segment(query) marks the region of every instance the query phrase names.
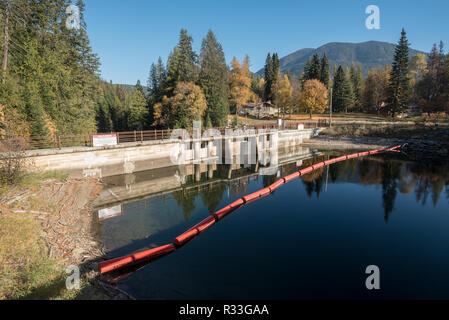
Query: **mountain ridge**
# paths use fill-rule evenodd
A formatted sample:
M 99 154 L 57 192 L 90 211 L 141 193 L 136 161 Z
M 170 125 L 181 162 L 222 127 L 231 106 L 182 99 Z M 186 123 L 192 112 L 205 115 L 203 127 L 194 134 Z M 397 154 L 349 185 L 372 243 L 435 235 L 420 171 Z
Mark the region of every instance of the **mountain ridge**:
M 345 68 L 350 66 L 353 62 L 356 64 L 361 63 L 364 76 L 366 76 L 369 69 L 375 67 L 382 68 L 393 62 L 394 54 L 396 45 L 391 43 L 372 40 L 358 43 L 346 42 L 329 42 L 317 48 L 304 48 L 293 52 L 285 56 L 280 59 L 280 69 L 282 73 L 286 73 L 288 69 L 293 74 L 299 78 L 308 60 L 317 52 L 321 59 L 325 51 L 329 61 L 331 72 L 334 64 L 341 65 Z M 425 53 L 414 49 L 410 49 L 410 57 L 418 53 Z M 263 76 L 264 70 L 262 67 L 256 74 Z

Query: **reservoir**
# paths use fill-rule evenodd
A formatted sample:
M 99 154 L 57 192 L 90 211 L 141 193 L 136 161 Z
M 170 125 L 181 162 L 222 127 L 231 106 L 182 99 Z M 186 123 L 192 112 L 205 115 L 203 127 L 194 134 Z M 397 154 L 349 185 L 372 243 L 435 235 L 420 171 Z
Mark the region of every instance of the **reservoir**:
M 114 272 L 106 275 L 122 289 L 138 299 L 382 299 L 449 299 L 449 293 L 449 183 L 449 168 L 433 164 L 409 161 L 403 154 L 390 153 L 349 160 L 320 169 L 284 185 L 272 194 L 240 208 L 178 250 L 151 263 L 121 272 Z M 119 257 L 169 243 L 176 237 L 213 213 L 245 195 L 261 189 L 298 169 L 349 152 L 316 150 L 267 170 L 255 165 L 195 165 L 185 168 L 172 167 L 104 178 L 103 202 L 98 207 L 99 218 L 96 227 L 98 235 L 105 245 L 109 258 Z M 367 277 L 366 268 L 371 265 L 379 266 L 380 274 L 380 290 L 367 290 L 365 283 Z M 135 196 L 137 188 L 146 191 Z

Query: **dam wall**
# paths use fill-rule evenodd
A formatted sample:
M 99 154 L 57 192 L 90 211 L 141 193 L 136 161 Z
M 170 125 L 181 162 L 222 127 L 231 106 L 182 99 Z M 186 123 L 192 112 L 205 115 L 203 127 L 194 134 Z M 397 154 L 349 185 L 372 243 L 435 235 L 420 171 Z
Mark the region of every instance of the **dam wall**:
M 237 156 L 253 156 L 252 151 L 260 152 L 279 148 L 283 149 L 293 146 L 301 145 L 304 140 L 319 133 L 319 128 L 315 129 L 297 130 L 287 130 L 272 132 L 253 133 L 249 134 L 244 132 L 232 136 L 214 137 L 202 137 L 198 139 L 171 139 L 137 142 L 122 143 L 114 146 L 92 147 L 78 147 L 27 151 L 27 156 L 31 163 L 30 170 L 58 171 L 67 173 L 74 177 L 94 177 L 101 178 L 107 176 L 137 172 L 179 165 L 174 159 L 182 160 L 182 164 L 219 163 L 223 159 L 233 159 Z

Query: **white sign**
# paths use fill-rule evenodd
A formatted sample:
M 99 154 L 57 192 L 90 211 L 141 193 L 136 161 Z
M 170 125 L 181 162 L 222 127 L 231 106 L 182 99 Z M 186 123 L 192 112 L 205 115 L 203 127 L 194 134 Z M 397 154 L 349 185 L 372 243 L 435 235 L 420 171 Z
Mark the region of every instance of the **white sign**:
M 103 221 L 104 220 L 122 215 L 122 209 L 121 205 L 119 205 L 112 207 L 99 210 L 98 213 L 99 221 Z
M 304 130 L 304 124 L 298 123 L 298 130 Z
M 117 138 L 116 134 L 104 134 L 102 135 L 93 135 L 93 145 L 94 147 L 105 146 L 110 146 L 117 145 Z

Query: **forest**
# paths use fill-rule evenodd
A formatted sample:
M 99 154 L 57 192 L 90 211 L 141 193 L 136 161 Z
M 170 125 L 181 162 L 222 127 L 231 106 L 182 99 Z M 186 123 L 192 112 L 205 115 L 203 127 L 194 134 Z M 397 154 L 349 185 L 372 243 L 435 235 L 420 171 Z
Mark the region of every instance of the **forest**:
M 2 69 L 0 89 L 0 136 L 33 136 L 70 135 L 103 132 L 118 132 L 159 128 L 180 128 L 192 126 L 192 120 L 201 120 L 205 127 L 221 127 L 229 124 L 229 115 L 235 115 L 248 103 L 269 102 L 277 108 L 281 118 L 296 113 L 322 113 L 328 111 L 331 103 L 333 112 L 364 112 L 396 117 L 413 105 L 427 115 L 449 112 L 449 61 L 442 42 L 433 46 L 428 54 L 417 54 L 410 59 L 406 31 L 402 30 L 393 61 L 384 68 L 372 68 L 364 78 L 360 64 L 345 68 L 335 65 L 331 67 L 325 53 L 321 57 L 316 54 L 307 63 L 300 78 L 288 72 L 280 73 L 278 53 L 267 53 L 263 77 L 250 71 L 250 59 L 247 55 L 240 60 L 234 57 L 228 65 L 222 46 L 211 29 L 202 40 L 200 53 L 193 51 L 193 38 L 184 28 L 180 32 L 178 41 L 165 62 L 160 58 L 149 65 L 149 76 L 145 88 L 138 80 L 133 89 L 101 79 L 100 59 L 91 47 L 83 14 L 85 6 L 82 0 L 75 1 L 80 14 L 79 28 L 67 28 L 66 22 L 68 15 L 65 10 L 72 2 L 67 0 L 1 0 L 0 5 L 0 51 L 2 55 Z M 237 116 L 232 123 L 237 124 Z

